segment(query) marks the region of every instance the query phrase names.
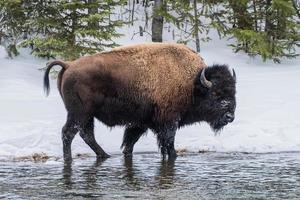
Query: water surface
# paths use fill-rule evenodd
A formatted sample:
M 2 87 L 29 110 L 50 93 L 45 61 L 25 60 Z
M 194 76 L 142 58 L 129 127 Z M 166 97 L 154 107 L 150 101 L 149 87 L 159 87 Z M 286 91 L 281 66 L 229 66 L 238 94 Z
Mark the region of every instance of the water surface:
M 98 161 L 93 157 L 81 159 L 75 159 L 72 165 L 64 165 L 62 161 L 45 162 L 26 162 L 0 161 L 0 198 L 9 199 L 82 199 L 86 198 L 99 199 L 298 199 L 300 195 L 300 153 L 254 154 L 232 153 L 217 153 L 189 154 L 178 157 L 176 161 L 162 160 L 159 154 L 155 153 L 134 154 L 133 159 L 124 159 L 122 155 L 115 155 L 104 161 Z

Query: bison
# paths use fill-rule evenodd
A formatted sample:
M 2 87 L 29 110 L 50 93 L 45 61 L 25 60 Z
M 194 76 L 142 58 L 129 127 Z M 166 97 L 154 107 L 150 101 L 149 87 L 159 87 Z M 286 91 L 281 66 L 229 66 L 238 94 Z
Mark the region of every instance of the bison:
M 184 126 L 203 121 L 208 122 L 214 131 L 219 131 L 227 124 L 233 121 L 236 104 L 235 96 L 236 90 L 236 76 L 234 70 L 232 75 L 227 65 L 215 65 L 207 67 L 202 58 L 195 52 L 184 45 L 178 44 L 156 43 L 117 47 L 113 50 L 82 57 L 76 60 L 68 62 L 60 61 L 52 61 L 47 66 L 44 77 L 44 89 L 48 96 L 50 88 L 48 75 L 53 66 L 58 65 L 62 67 L 57 80 L 58 88 L 67 112 L 67 119 L 62 131 L 63 151 L 64 161 L 72 161 L 71 148 L 71 143 L 77 131 L 88 146 L 96 153 L 99 158 L 110 157 L 97 143 L 94 136 L 94 117 L 109 127 L 120 126 L 125 126 L 122 146 L 124 155 L 128 156 L 132 155 L 134 145 L 149 128 L 156 134 L 159 147 L 163 156 L 168 155 L 169 158 L 176 158 L 174 143 L 176 130 Z

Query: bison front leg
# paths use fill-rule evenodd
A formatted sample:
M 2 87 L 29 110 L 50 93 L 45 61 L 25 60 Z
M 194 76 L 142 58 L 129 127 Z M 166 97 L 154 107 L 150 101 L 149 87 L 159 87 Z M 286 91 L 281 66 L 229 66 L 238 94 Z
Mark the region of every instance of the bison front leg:
M 123 140 L 121 147 L 122 148 L 124 148 L 123 153 L 126 156 L 131 156 L 133 151 L 134 146 L 135 144 L 144 133 L 146 132 L 147 128 L 143 127 L 135 126 L 127 126 L 124 133 Z
M 158 143 L 161 149 L 161 152 L 164 159 L 167 154 L 168 154 L 169 159 L 175 159 L 177 156 L 176 151 L 174 147 L 175 138 L 176 132 L 178 126 L 177 123 L 173 123 L 166 126 L 158 132 Z
M 94 132 L 94 122 L 93 118 L 90 118 L 84 123 L 80 126 L 80 135 L 87 145 L 94 151 L 98 158 L 102 158 L 101 159 L 110 157 L 109 155 L 105 153 L 105 152 L 96 141 L 95 139 Z

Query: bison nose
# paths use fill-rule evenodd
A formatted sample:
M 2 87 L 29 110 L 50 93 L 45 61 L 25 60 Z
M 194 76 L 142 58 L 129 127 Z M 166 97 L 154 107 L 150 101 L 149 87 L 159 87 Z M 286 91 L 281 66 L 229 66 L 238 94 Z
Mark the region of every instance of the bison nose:
M 229 123 L 233 121 L 234 119 L 234 114 L 230 113 L 226 113 L 225 116 L 226 121 Z

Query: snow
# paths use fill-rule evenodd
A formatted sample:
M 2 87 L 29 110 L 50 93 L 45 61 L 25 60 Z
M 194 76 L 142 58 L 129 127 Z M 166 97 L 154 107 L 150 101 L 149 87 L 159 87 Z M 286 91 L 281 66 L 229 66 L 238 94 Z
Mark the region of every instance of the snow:
M 226 126 L 220 135 L 215 135 L 206 123 L 196 124 L 179 130 L 176 137 L 176 148 L 192 151 L 206 150 L 224 152 L 232 151 L 243 152 L 263 152 L 300 151 L 300 118 L 300 92 L 299 88 L 300 82 L 300 59 L 283 60 L 281 64 L 274 64 L 271 60 L 265 63 L 259 58 L 250 58 L 242 53 L 234 54 L 230 48 L 226 46 L 226 41 L 218 39 L 216 33 L 211 33 L 213 41 L 201 45 L 201 55 L 209 66 L 214 63 L 226 64 L 235 69 L 237 76 L 237 101 L 236 118 L 234 122 Z M 30 155 L 34 153 L 45 153 L 50 156 L 62 156 L 62 145 L 60 133 L 65 121 L 66 113 L 60 97 L 56 88 L 56 80 L 51 80 L 51 93 L 47 99 L 43 93 L 42 80 L 43 72 L 37 69 L 45 66 L 46 60 L 33 58 L 27 49 L 23 49 L 20 56 L 14 59 L 8 59 L 3 48 L 0 49 L 0 156 L 9 156 L 16 157 Z M 100 145 L 110 154 L 120 153 L 120 147 L 123 134 L 122 127 L 110 129 L 100 123 L 96 122 L 95 133 L 96 138 Z M 135 147 L 135 152 L 158 151 L 155 136 L 149 131 L 146 136 L 141 138 Z M 125 35 L 116 42 L 120 44 L 130 44 L 139 43 L 152 40 L 148 34 L 143 37 L 136 35 L 131 39 L 133 34 L 138 28 L 126 28 L 121 30 Z M 93 153 L 77 134 L 72 146 L 73 156 L 77 153 Z M 163 37 L 167 41 L 171 41 L 171 32 L 166 32 Z M 193 47 L 193 43 L 188 45 Z

